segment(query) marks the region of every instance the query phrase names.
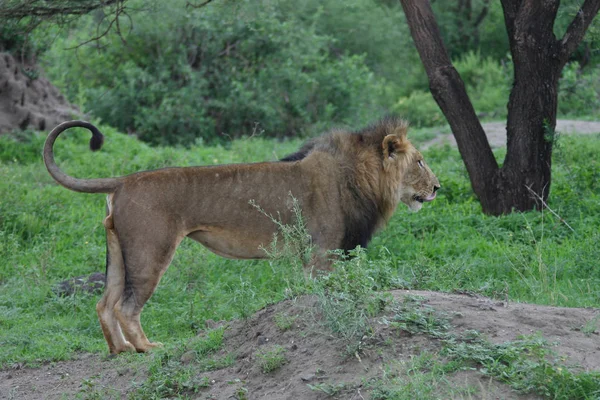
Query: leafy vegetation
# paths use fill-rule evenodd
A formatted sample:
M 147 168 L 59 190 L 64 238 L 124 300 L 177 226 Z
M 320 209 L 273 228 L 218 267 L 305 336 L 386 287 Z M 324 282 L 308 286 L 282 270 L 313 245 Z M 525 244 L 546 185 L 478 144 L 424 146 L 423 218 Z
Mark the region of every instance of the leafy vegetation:
M 48 27 L 33 34 L 27 42 L 45 51 L 40 59 L 47 74 L 69 99 L 97 118 L 123 132 L 132 132 L 148 143 L 192 146 L 196 140 L 216 142 L 259 132 L 271 137 L 310 135 L 331 124 L 357 126 L 370 122 L 374 117 L 392 111 L 409 117 L 414 126 L 436 126 L 446 122 L 429 92 L 427 80 L 415 49 L 398 1 L 359 0 L 348 3 L 331 0 L 285 1 L 239 2 L 219 1 L 198 9 L 185 7 L 185 0 L 167 2 L 127 0 L 133 23 L 123 15 L 121 36 L 112 31 L 98 41 L 79 46 L 104 31 L 115 19 L 98 11 L 82 18 L 68 28 Z M 504 118 L 513 77 L 502 11 L 500 3 L 472 0 L 472 11 L 438 2 L 433 3 L 445 42 L 479 115 L 484 118 Z M 592 38 L 584 43 L 586 57 L 579 53 L 565 70 L 561 81 L 559 111 L 560 115 L 598 117 L 600 97 L 598 59 Z M 559 18 L 557 29 L 562 30 L 569 18 Z M 484 18 L 476 24 L 475 15 L 485 8 Z M 564 7 L 560 14 L 573 15 L 572 7 Z

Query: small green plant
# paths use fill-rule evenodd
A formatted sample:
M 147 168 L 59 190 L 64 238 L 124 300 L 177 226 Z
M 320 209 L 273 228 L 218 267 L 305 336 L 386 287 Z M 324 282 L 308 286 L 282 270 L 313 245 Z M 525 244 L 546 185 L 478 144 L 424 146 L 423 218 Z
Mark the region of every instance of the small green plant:
M 325 394 L 329 397 L 335 396 L 348 387 L 346 383 L 319 383 L 314 385 L 308 383 L 307 385 L 310 389 L 317 392 L 321 392 Z
M 191 339 L 187 347 L 189 349 L 195 352 L 198 358 L 202 358 L 217 351 L 222 348 L 223 342 L 224 334 L 226 327 L 222 327 L 208 331 L 205 336 L 198 337 Z
M 524 336 L 515 341 L 499 344 L 492 343 L 482 338 L 472 338 L 468 342 L 451 340 L 446 343 L 442 354 L 466 365 L 479 365 L 481 372 L 509 384 L 517 390 L 528 393 L 532 392 L 551 399 L 582 399 L 595 398 L 600 392 L 600 372 L 575 372 L 569 367 L 561 363 L 550 349 L 547 342 L 540 336 Z
M 274 317 L 274 321 L 276 325 L 281 331 L 285 331 L 291 328 L 295 322 L 298 317 L 298 316 L 294 315 L 290 315 L 282 312 L 277 314 Z
M 599 314 L 587 321 L 581 329 L 582 332 L 587 335 L 598 334 L 599 327 L 600 323 L 600 314 Z
M 313 248 L 311 236 L 308 232 L 299 202 L 290 191 L 289 195 L 292 203 L 292 213 L 291 220 L 288 224 L 283 222 L 280 215 L 275 216 L 269 214 L 262 209 L 261 206 L 253 201 L 250 202 L 257 210 L 271 220 L 278 228 L 278 232 L 273 235 L 273 239 L 269 246 L 262 248 L 267 256 L 273 273 L 277 275 L 281 275 L 283 280 L 286 284 L 286 296 L 289 297 L 307 292 L 310 283 L 303 278 L 303 274 L 305 266 L 310 265 L 312 258 L 314 248 Z
M 148 368 L 148 377 L 131 396 L 134 399 L 159 398 L 179 396 L 190 393 L 196 393 L 201 389 L 209 386 L 211 381 L 206 377 L 199 377 L 198 372 L 210 371 L 228 367 L 234 364 L 234 358 L 230 353 L 223 356 L 215 356 L 216 352 L 222 348 L 225 326 L 207 332 L 204 336 L 191 339 L 185 346 L 157 349 Z M 192 356 L 183 363 L 182 356 L 190 354 L 191 351 Z
M 233 288 L 233 292 L 230 301 L 232 308 L 234 308 L 242 319 L 246 319 L 252 315 L 256 308 L 256 290 L 251 283 L 240 276 L 239 284 Z
M 394 303 L 391 307 L 393 314 L 390 318 L 383 318 L 383 322 L 397 329 L 408 332 L 411 334 L 420 334 L 424 333 L 437 338 L 442 338 L 446 337 L 450 326 L 447 315 L 440 312 L 429 306 L 422 304 L 423 299 L 416 296 L 405 296 L 402 303 Z
M 379 276 L 380 280 L 387 281 L 377 272 L 382 272 L 382 263 L 370 262 L 363 248 L 358 247 L 347 256 L 338 251 L 337 255 L 338 259 L 334 264 L 334 272 L 322 277 L 316 282 L 314 290 L 318 299 L 319 308 L 323 315 L 326 327 L 346 343 L 348 355 L 356 355 L 361 351 L 365 338 L 370 336 L 372 331 L 369 319 L 384 310 L 391 298 L 389 294 L 378 291 L 381 287 L 374 276 Z
M 257 360 L 258 365 L 263 373 L 267 374 L 274 371 L 278 369 L 287 361 L 285 355 L 285 350 L 282 346 L 277 345 L 267 348 L 260 349 L 255 353 Z
M 248 398 L 248 389 L 245 387 L 242 386 L 236 389 L 235 396 L 237 400 L 247 400 Z
M 250 203 L 253 206 L 261 213 L 271 220 L 278 228 L 278 232 L 274 235 L 271 243 L 268 248 L 263 248 L 270 260 L 284 260 L 296 265 L 300 262 L 302 266 L 307 265 L 311 261 L 313 250 L 312 239 L 307 229 L 306 225 L 299 202 L 291 193 L 288 193 L 292 203 L 292 219 L 289 224 L 283 222 L 280 215 L 275 216 L 267 213 L 260 205 L 251 200 Z

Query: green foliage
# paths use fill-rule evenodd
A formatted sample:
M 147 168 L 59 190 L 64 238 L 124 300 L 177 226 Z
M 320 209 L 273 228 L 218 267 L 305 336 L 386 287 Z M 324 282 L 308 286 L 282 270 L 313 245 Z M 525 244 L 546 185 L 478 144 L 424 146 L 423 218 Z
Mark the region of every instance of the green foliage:
M 318 129 L 323 121 L 345 124 L 355 124 L 370 117 L 375 108 L 380 107 L 385 85 L 365 65 L 365 55 L 334 54 L 329 50 L 334 44 L 333 37 L 317 33 L 314 24 L 318 15 L 287 14 L 284 10 L 296 2 L 220 2 L 198 10 L 186 8 L 184 0 L 157 2 L 137 13 L 134 31 L 124 44 L 118 37 L 108 37 L 104 46 L 84 46 L 77 52 L 82 63 L 61 61 L 64 56 L 57 50 L 47 56 L 47 71 L 72 99 L 82 97 L 86 110 L 122 131 L 135 132 L 142 140 L 155 144 L 191 144 L 197 139 L 213 140 L 262 132 L 269 136 L 282 137 Z M 74 34 L 55 43 L 57 47 L 73 46 L 91 36 L 96 29 L 96 23 L 91 17 L 84 19 Z M 142 1 L 130 0 L 132 7 Z
M 482 0 L 469 0 L 460 3 L 446 2 L 431 2 L 441 32 L 442 38 L 451 58 L 458 58 L 473 51 L 480 52 L 485 57 L 491 57 L 499 61 L 509 52 L 508 37 L 506 31 L 501 3 Z M 480 18 L 484 11 L 482 20 Z
M 600 372 L 575 372 L 570 368 L 554 360 L 555 356 L 548 347 L 548 343 L 542 338 L 538 336 L 523 337 L 516 341 L 498 344 L 476 338 L 468 342 L 450 343 L 446 345 L 443 354 L 463 363 L 475 363 L 481 365 L 483 373 L 508 383 L 516 389 L 525 392 L 532 392 L 551 399 L 585 399 L 594 398 L 600 391 Z
M 571 116 L 586 115 L 595 118 L 600 118 L 600 65 L 593 66 L 581 71 L 578 62 L 567 63 L 563 70 L 559 84 L 558 101 L 558 113 L 565 116 Z
M 28 17 L 21 21 L 13 20 L 3 20 L 0 26 L 0 51 L 6 51 L 12 53 L 18 60 L 23 61 L 28 64 L 32 64 L 36 62 L 36 57 L 48 49 L 48 40 L 43 37 L 42 32 L 47 33 L 48 29 L 40 30 L 40 35 L 28 35 L 31 27 L 27 25 L 31 22 Z
M 489 118 L 502 118 L 506 117 L 507 111 L 506 106 L 508 102 L 509 95 L 512 82 L 512 63 L 499 62 L 489 57 L 483 58 L 480 53 L 468 52 L 461 56 L 455 63 L 455 67 L 460 74 L 463 80 L 472 103 L 477 113 L 482 116 Z
M 278 369 L 287 361 L 285 355 L 285 349 L 278 345 L 262 348 L 260 348 L 255 354 L 257 359 L 257 363 L 262 372 L 266 374 L 274 371 Z
M 148 378 L 128 397 L 134 399 L 159 399 L 196 393 L 201 389 L 208 387 L 210 383 L 208 377 L 199 377 L 198 372 L 210 371 L 225 368 L 234 364 L 233 356 L 229 355 L 221 356 L 215 354 L 223 347 L 223 339 L 225 328 L 219 328 L 207 332 L 203 335 L 192 339 L 184 346 L 174 347 L 170 344 L 164 349 L 156 349 L 148 367 Z M 193 357 L 188 356 L 193 353 Z
M 442 125 L 445 121 L 445 119 L 437 104 L 429 91 L 414 91 L 405 97 L 401 97 L 394 106 L 393 111 L 410 120 L 411 124 L 416 127 L 428 127 Z
M 505 117 L 507 112 L 506 106 L 508 101 L 512 79 L 512 68 L 490 57 L 483 58 L 480 53 L 470 51 L 464 54 L 453 63 L 464 82 L 471 101 L 478 115 L 484 118 L 498 118 Z M 409 119 L 414 126 L 421 127 L 439 126 L 445 122 L 445 118 L 429 91 L 413 91 L 407 96 L 401 97 L 394 106 L 393 110 Z
M 389 295 L 384 292 L 377 291 L 387 286 L 391 279 L 389 264 L 382 260 L 374 263 L 368 259 L 364 250 L 359 247 L 351 252 L 348 258 L 341 253 L 337 254 L 338 259 L 333 265 L 334 272 L 320 278 L 315 284 L 313 291 L 317 294 L 319 306 L 323 316 L 325 326 L 343 341 L 346 345 L 348 355 L 356 354 L 361 351 L 363 341 L 365 336 L 370 336 L 372 329 L 370 325 L 370 318 L 378 314 L 383 310 L 390 300 Z

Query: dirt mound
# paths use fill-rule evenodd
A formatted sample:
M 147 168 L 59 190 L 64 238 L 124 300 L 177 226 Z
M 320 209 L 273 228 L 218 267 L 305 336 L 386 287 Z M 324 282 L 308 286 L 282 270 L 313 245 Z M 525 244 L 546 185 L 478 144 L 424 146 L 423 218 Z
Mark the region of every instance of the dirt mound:
M 434 354 L 441 348 L 441 340 L 431 335 L 405 331 L 389 324 L 390 315 L 377 318 L 373 334 L 362 342 L 360 354 L 353 353 L 322 324 L 316 310 L 314 297 L 303 297 L 267 307 L 246 320 L 227 322 L 224 344 L 215 358 L 230 355 L 234 358 L 230 366 L 214 371 L 197 373 L 195 378 L 208 383 L 197 393 L 189 393 L 190 398 L 217 399 L 322 399 L 328 398 L 355 399 L 369 399 L 387 375 L 403 372 L 393 369 L 409 365 L 413 360 L 426 352 Z M 418 305 L 447 316 L 451 332 L 458 335 L 473 330 L 481 332 L 493 343 L 502 343 L 517 339 L 519 335 L 540 332 L 549 343 L 556 342 L 552 349 L 578 370 L 590 371 L 600 369 L 600 343 L 595 329 L 582 329 L 592 321 L 597 321 L 600 311 L 592 309 L 570 309 L 494 301 L 480 296 L 412 291 L 393 291 L 393 295 L 401 304 L 406 299 L 420 298 Z M 124 398 L 147 378 L 147 370 L 126 357 L 107 358 L 103 355 L 84 354 L 71 361 L 53 363 L 34 369 L 18 366 L 0 372 L 0 398 L 37 399 L 41 398 L 54 399 L 98 395 L 102 398 Z M 484 376 L 476 367 L 446 374 L 439 382 L 433 382 L 433 392 L 440 398 L 458 398 L 481 399 L 536 399 L 534 395 L 520 395 L 506 385 Z M 265 372 L 265 355 L 283 355 L 285 361 L 271 372 Z M 183 353 L 180 361 L 185 364 L 193 361 Z M 152 361 L 153 354 L 143 355 Z
M 74 106 L 70 104 L 48 80 L 42 77 L 35 77 L 33 73 L 24 73 L 29 70 L 8 53 L 0 53 L 0 134 L 16 130 L 32 129 L 39 130 L 48 130 L 62 122 L 76 118 L 81 117 L 81 112 Z

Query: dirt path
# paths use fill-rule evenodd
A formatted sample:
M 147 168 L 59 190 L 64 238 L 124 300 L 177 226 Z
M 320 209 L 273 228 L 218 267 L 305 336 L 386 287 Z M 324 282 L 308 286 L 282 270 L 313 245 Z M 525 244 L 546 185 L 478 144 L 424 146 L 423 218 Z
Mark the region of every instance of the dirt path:
M 592 121 L 566 120 L 557 120 L 556 131 L 563 134 L 570 134 L 574 133 L 585 134 L 589 134 L 600 133 L 600 122 Z M 492 148 L 497 148 L 506 145 L 506 122 L 491 122 L 482 124 L 482 126 L 488 138 L 490 144 Z M 440 131 L 440 135 L 420 146 L 425 149 L 433 145 L 448 143 L 456 147 L 456 140 L 449 129 Z
M 196 377 L 210 384 L 190 397 L 201 399 L 328 399 L 367 399 L 389 369 L 407 364 L 424 352 L 437 352 L 441 346 L 439 340 L 424 334 L 408 334 L 392 327 L 381 316 L 374 321 L 375 333 L 365 344 L 360 358 L 343 354 L 346 347 L 320 326 L 314 314 L 314 298 L 305 297 L 292 301 L 286 301 L 263 309 L 247 320 L 229 322 L 221 355 L 232 354 L 236 358 L 232 366 L 215 371 L 198 373 Z M 453 332 L 460 333 L 469 330 L 476 330 L 486 335 L 491 342 L 500 343 L 517 339 L 519 335 L 529 335 L 540 332 L 550 343 L 557 343 L 552 348 L 569 363 L 579 370 L 600 370 L 600 339 L 597 333 L 583 328 L 600 317 L 600 309 L 570 309 L 494 301 L 480 296 L 419 291 L 393 291 L 393 296 L 401 302 L 407 296 L 421 296 L 423 307 L 430 307 L 449 316 Z M 36 369 L 16 367 L 0 372 L 0 398 L 7 399 L 125 398 L 148 376 L 145 365 L 151 362 L 153 354 L 146 354 L 146 364 L 137 358 L 118 357 L 108 360 L 105 355 L 81 354 L 71 361 L 51 363 Z M 442 381 L 432 383 L 439 398 L 452 398 L 470 388 L 469 396 L 457 398 L 482 399 L 537 399 L 535 395 L 519 395 L 508 386 L 490 379 L 474 369 L 446 375 Z M 258 351 L 282 346 L 287 360 L 280 369 L 265 374 L 259 365 Z M 277 327 L 274 316 L 283 314 L 297 318 L 287 331 Z

